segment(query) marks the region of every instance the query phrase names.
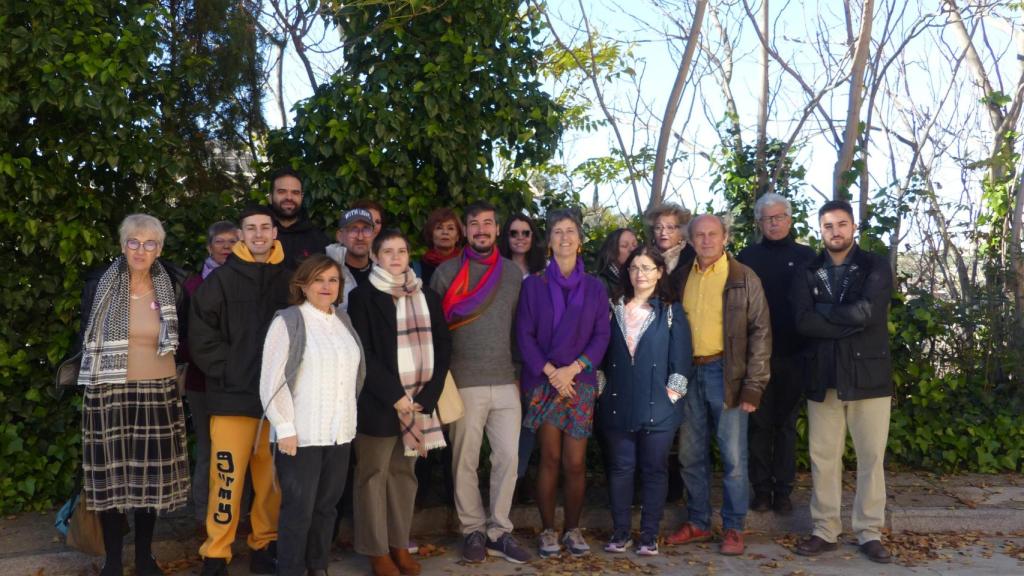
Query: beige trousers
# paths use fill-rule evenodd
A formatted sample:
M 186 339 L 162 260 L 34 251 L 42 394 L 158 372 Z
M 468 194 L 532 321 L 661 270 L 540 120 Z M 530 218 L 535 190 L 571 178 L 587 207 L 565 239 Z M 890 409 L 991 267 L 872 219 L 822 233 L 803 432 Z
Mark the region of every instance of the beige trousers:
M 456 509 L 464 536 L 476 531 L 485 532 L 489 539 L 495 540 L 514 529 L 509 516 L 517 475 L 519 433 L 522 422 L 522 409 L 518 387 L 513 384 L 506 385 L 459 388 L 465 408 L 464 417 L 450 425 L 453 452 L 453 469 Z M 490 510 L 484 508 L 479 486 L 478 469 L 483 438 L 485 433 L 490 447 Z
M 406 548 L 408 544 L 418 484 L 414 469 L 416 458 L 404 456 L 404 445 L 400 436 L 380 437 L 357 434 L 354 444 L 357 457 L 354 480 L 354 548 L 357 553 L 369 556 L 381 556 L 389 554 L 389 547 Z
M 885 397 L 845 402 L 838 399 L 835 389 L 829 389 L 823 402 L 808 401 L 809 448 L 812 471 L 813 487 L 810 511 L 813 523 L 813 534 L 829 542 L 836 542 L 842 530 L 841 516 L 843 458 L 847 427 L 853 440 L 857 462 L 857 482 L 852 517 L 852 526 L 860 544 L 880 539 L 885 520 L 886 490 L 883 466 L 890 420 L 891 398 Z

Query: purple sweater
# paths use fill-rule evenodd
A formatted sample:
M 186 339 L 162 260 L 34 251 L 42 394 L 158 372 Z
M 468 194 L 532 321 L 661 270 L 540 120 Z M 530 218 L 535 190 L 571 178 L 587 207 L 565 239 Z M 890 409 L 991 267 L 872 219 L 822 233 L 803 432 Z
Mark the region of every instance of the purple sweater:
M 581 316 L 575 316 L 572 310 L 566 310 L 560 327 L 563 333 L 568 335 L 564 342 L 555 342 L 555 329 L 552 321 L 554 312 L 546 277 L 542 275 L 526 277 L 523 283 L 517 310 L 516 323 L 517 340 L 522 360 L 521 381 L 522 394 L 528 394 L 537 386 L 547 384 L 548 380 L 542 370 L 549 361 L 556 367 L 568 365 L 581 355 L 586 356 L 593 368 L 580 373 L 575 380 L 581 383 L 596 384 L 596 370 L 602 362 L 610 337 L 609 308 L 607 292 L 602 282 L 589 274 L 582 279 L 584 285 L 584 298 Z

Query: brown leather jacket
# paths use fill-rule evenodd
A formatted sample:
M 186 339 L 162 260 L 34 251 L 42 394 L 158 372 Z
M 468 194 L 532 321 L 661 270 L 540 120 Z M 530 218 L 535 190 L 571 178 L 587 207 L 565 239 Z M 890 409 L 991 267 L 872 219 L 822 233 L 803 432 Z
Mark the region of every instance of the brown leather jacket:
M 772 347 L 769 310 L 760 280 L 752 270 L 728 255 L 728 274 L 723 295 L 724 375 L 726 408 L 734 408 L 744 401 L 758 406 L 770 376 L 770 359 Z M 680 298 L 684 292 L 693 260 L 678 265 L 687 267 L 687 273 L 682 275 Z

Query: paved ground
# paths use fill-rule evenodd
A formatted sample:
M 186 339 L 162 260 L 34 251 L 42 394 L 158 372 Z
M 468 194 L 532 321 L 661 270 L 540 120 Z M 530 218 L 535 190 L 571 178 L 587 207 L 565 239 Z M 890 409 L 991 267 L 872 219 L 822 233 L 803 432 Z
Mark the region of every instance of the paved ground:
M 933 549 L 934 559 L 917 559 L 908 566 L 909 557 L 899 557 L 897 563 L 890 565 L 875 564 L 864 558 L 852 543 L 843 544 L 837 552 L 811 559 L 798 556 L 766 534 L 747 535 L 748 546 L 745 554 L 736 558 L 718 555 L 715 543 L 683 547 L 663 547 L 661 557 L 643 558 L 631 554 L 613 555 L 598 551 L 583 559 L 538 560 L 526 565 L 515 565 L 499 559 L 490 559 L 481 565 L 468 565 L 460 561 L 457 541 L 451 537 L 428 540 L 437 547 L 437 555 L 421 559 L 425 575 L 549 576 L 596 575 L 716 574 L 797 576 L 870 574 L 875 575 L 940 575 L 951 574 L 1004 576 L 1024 573 L 1024 537 L 973 537 L 968 546 Z M 89 575 L 98 573 L 102 560 L 65 549 L 41 555 L 0 559 L 0 571 L 4 576 Z M 168 574 L 188 575 L 198 573 L 199 561 L 195 556 L 196 543 L 160 542 L 157 555 Z M 358 575 L 370 573 L 367 561 L 348 550 L 337 550 L 329 570 L 334 575 Z M 248 575 L 248 558 L 241 552 L 229 568 L 232 576 Z
M 587 560 L 540 561 L 519 566 L 500 560 L 469 566 L 459 563 L 457 538 L 453 536 L 454 516 L 448 508 L 432 507 L 417 512 L 414 531 L 420 543 L 435 545 L 437 555 L 423 558 L 424 574 L 522 576 L 693 574 L 724 574 L 798 576 L 862 574 L 937 574 L 1024 575 L 1024 477 L 1017 475 L 969 475 L 946 477 L 913 473 L 889 473 L 888 524 L 892 533 L 887 539 L 897 555 L 897 563 L 886 567 L 866 561 L 852 544 L 844 543 L 836 553 L 811 560 L 794 555 L 790 550 L 797 536 L 809 530 L 807 478 L 803 476 L 794 497 L 797 509 L 788 518 L 769 513 L 750 513 L 747 523 L 748 553 L 732 559 L 718 555 L 716 544 L 662 548 L 662 556 L 651 559 L 597 552 Z M 52 526 L 54 512 L 19 514 L 0 519 L 0 576 L 28 576 L 91 575 L 97 573 L 102 560 L 68 549 Z M 199 565 L 196 527 L 188 509 L 158 521 L 156 556 L 170 574 L 196 574 Z M 582 522 L 596 551 L 610 523 L 602 491 L 597 486 L 588 492 L 588 506 Z M 331 569 L 332 574 L 369 574 L 368 563 L 346 547 L 351 525 L 345 524 Z M 533 531 L 537 526 L 537 513 L 533 506 L 516 506 L 513 515 L 521 540 L 533 549 Z M 248 575 L 244 539 L 240 538 L 230 572 L 234 576 Z M 677 502 L 668 507 L 663 534 L 681 522 L 685 513 Z M 843 502 L 848 506 L 853 498 L 848 489 Z M 133 557 L 130 544 L 125 553 L 126 559 Z M 853 476 L 847 478 L 847 488 L 852 488 Z M 848 508 L 843 515 L 848 526 Z

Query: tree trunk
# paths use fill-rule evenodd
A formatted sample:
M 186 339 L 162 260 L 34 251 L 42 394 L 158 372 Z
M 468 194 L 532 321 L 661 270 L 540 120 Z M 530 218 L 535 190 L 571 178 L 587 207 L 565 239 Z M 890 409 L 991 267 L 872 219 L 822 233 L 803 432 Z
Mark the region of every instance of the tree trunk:
M 666 107 L 663 117 L 658 141 L 653 173 L 652 188 L 648 208 L 662 204 L 664 197 L 664 186 L 666 162 L 668 146 L 672 136 L 672 128 L 677 110 L 681 102 L 683 89 L 688 76 L 694 53 L 698 44 L 702 23 L 707 5 L 707 0 L 697 0 L 692 26 L 688 36 L 686 45 Z
M 858 140 L 860 112 L 863 99 L 864 74 L 870 47 L 874 0 L 864 0 L 860 33 L 855 51 L 852 67 L 847 115 L 842 144 L 838 156 L 833 175 L 833 199 L 841 199 L 846 191 L 846 187 L 843 183 L 844 177 L 852 167 L 855 149 Z
M 767 131 L 769 96 L 769 55 L 766 42 L 761 44 L 761 91 L 759 97 L 758 120 L 758 128 L 755 160 L 757 176 L 757 196 L 763 195 L 768 189 L 767 145 Z M 769 0 L 763 0 L 761 15 L 761 26 L 767 40 L 769 25 Z M 785 158 L 780 156 L 777 160 L 780 164 L 784 164 Z

